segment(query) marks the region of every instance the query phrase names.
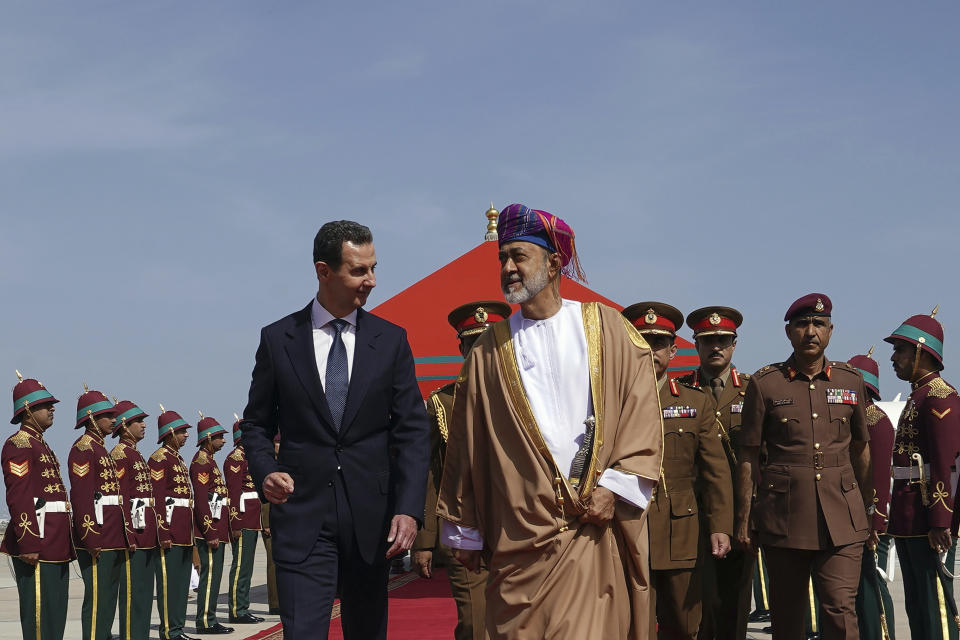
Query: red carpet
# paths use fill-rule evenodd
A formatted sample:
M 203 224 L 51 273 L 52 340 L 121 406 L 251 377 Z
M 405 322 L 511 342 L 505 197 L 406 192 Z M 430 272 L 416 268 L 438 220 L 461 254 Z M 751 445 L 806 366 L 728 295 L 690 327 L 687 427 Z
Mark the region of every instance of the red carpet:
M 451 596 L 445 569 L 436 569 L 434 577 L 429 580 L 419 578 L 412 572 L 392 577 L 388 583 L 389 615 L 388 640 L 450 640 L 456 625 L 456 611 L 454 602 Z M 338 601 L 334 604 L 329 639 L 342 640 L 343 636 L 339 613 L 340 606 Z M 282 628 L 279 624 L 274 627 L 257 633 L 245 640 L 282 640 Z

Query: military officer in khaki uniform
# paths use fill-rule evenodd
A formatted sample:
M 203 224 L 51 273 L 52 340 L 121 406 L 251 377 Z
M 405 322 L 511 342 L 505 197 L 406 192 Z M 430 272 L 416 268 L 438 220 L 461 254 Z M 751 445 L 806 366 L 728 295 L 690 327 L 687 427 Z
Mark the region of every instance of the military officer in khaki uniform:
M 750 378 L 749 374 L 738 372 L 732 361 L 737 339 L 737 330 L 742 323 L 742 315 L 735 309 L 719 306 L 696 309 L 687 316 L 686 323 L 693 331 L 695 344 L 700 361 L 700 367 L 677 381 L 703 390 L 709 400 L 711 412 L 715 419 L 713 433 L 722 442 L 732 477 L 735 469 L 740 442 L 741 421 L 745 390 Z M 698 637 L 702 640 L 741 640 L 745 638 L 750 608 L 751 587 L 756 554 L 746 552 L 741 548 L 734 548 L 722 560 L 713 556 L 705 546 L 702 571 L 704 611 L 703 620 Z
M 900 417 L 893 452 L 893 484 L 888 531 L 894 538 L 903 578 L 905 605 L 912 637 L 928 640 L 957 639 L 958 630 L 947 609 L 947 599 L 953 598 L 953 581 L 941 579 L 937 572 L 941 561 L 952 571 L 956 546 L 951 534 L 957 530 L 957 510 L 951 477 L 960 446 L 960 400 L 955 389 L 940 376 L 943 365 L 943 328 L 932 315 L 914 315 L 905 321 L 885 340 L 893 345 L 893 368 L 898 378 L 910 382 L 912 391 Z
M 743 546 L 762 545 L 769 566 L 773 636 L 775 640 L 803 639 L 808 577 L 812 575 L 820 602 L 820 631 L 822 640 L 858 639 L 855 605 L 863 546 L 870 529 L 867 506 L 873 507 L 868 428 L 864 410 L 866 393 L 860 371 L 843 362 L 829 361 L 824 354 L 832 334 L 831 303 L 826 295 L 813 292 L 793 302 L 785 315 L 785 330 L 794 352 L 786 361 L 761 368 L 749 383 L 744 401 L 741 449 L 737 475 L 737 536 Z M 753 504 L 754 478 L 758 478 L 756 500 Z M 761 446 L 765 448 L 764 461 L 760 461 Z
M 485 590 L 487 578 L 485 564 L 478 573 L 468 571 L 438 539 L 438 520 L 436 516 L 436 506 L 448 433 L 452 426 L 449 422 L 453 407 L 454 383 L 452 382 L 432 392 L 427 404 L 427 411 L 431 424 L 431 459 L 428 475 L 424 526 L 416 537 L 412 548 L 414 567 L 422 577 L 431 578 L 434 554 L 438 554 L 447 568 L 452 594 L 457 606 L 458 621 L 454 634 L 455 640 L 482 640 L 488 637 L 485 628 Z M 511 308 L 507 304 L 497 301 L 476 301 L 459 306 L 448 314 L 448 322 L 457 331 L 461 355 L 465 357 L 478 337 L 492 324 L 510 316 Z
M 702 571 L 697 566 L 702 530 L 712 557 L 721 561 L 730 550 L 730 536 L 733 524 L 733 490 L 730 468 L 716 426 L 714 404 L 703 390 L 669 379 L 667 372 L 670 362 L 676 354 L 675 332 L 683 324 L 683 315 L 672 306 L 658 302 L 640 302 L 626 308 L 622 313 L 642 334 L 652 351 L 658 383 L 663 422 L 663 460 L 660 480 L 647 508 L 651 574 L 651 626 L 651 637 L 671 640 L 696 638 L 701 621 Z

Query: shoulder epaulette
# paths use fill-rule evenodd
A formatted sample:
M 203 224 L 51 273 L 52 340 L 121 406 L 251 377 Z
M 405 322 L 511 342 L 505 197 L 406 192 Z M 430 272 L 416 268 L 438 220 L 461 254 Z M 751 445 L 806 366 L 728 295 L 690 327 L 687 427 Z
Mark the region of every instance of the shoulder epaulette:
M 874 426 L 886 416 L 885 412 L 874 404 L 870 404 L 866 409 L 865 413 L 868 426 Z
M 89 434 L 85 434 L 76 441 L 74 447 L 81 451 L 88 451 L 92 450 L 92 439 Z
M 163 447 L 161 447 L 151 455 L 151 459 L 161 463 L 165 459 L 166 453 L 166 449 Z
M 828 364 L 835 369 L 841 369 L 853 373 L 859 374 L 859 370 L 845 362 L 839 361 L 832 361 Z
M 935 398 L 945 398 L 956 393 L 956 390 L 940 377 L 933 379 L 929 384 L 929 388 L 928 395 Z
M 782 362 L 778 362 L 780 363 L 776 363 L 764 366 L 753 374 L 754 377 L 760 377 L 768 374 L 774 371 L 780 371 L 786 364 Z
M 243 460 L 243 452 L 238 448 L 237 448 L 230 454 L 229 458 L 238 461 Z
M 126 445 L 121 442 L 116 445 L 112 450 L 110 454 L 112 459 L 116 460 L 120 460 L 126 457 L 125 451 Z
M 679 376 L 675 378 L 679 383 L 692 387 L 693 373 L 689 373 L 682 376 Z
M 693 386 L 692 383 L 682 378 L 675 378 L 676 382 L 681 386 L 696 392 L 701 393 L 705 393 L 702 387 Z
M 208 464 L 209 460 L 206 450 L 200 449 L 195 456 L 194 461 L 199 464 L 204 465 Z
M 30 435 L 26 431 L 20 430 L 18 432 L 8 438 L 8 441 L 18 448 L 31 448 Z

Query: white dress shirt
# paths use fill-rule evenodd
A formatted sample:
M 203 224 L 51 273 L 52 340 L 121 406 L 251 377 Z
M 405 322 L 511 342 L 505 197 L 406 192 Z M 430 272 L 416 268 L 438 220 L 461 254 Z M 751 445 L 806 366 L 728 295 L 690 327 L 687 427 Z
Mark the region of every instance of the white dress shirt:
M 321 305 L 315 296 L 311 308 L 312 330 L 316 363 L 322 384 L 325 389 L 325 379 L 327 359 L 336 331 L 330 323 L 336 318 Z M 356 338 L 357 309 L 343 318 L 348 324 L 341 332 L 347 358 L 347 369 L 348 383 L 351 378 Z
M 517 313 L 510 317 L 511 334 L 521 380 L 539 429 L 560 473 L 569 475 L 570 466 L 585 436 L 585 420 L 593 414 L 585 332 L 580 302 L 563 299 L 560 311 L 548 319 L 530 320 Z M 606 468 L 598 482 L 623 500 L 640 508 L 646 508 L 654 484 L 652 480 Z M 477 531 L 442 521 L 441 532 L 444 543 L 453 548 L 482 549 L 482 538 Z

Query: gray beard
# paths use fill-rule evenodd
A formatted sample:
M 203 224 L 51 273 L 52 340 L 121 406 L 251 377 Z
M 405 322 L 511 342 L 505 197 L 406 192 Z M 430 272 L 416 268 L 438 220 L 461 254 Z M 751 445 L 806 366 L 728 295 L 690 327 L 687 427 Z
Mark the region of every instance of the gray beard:
M 548 285 L 549 280 L 546 268 L 528 277 L 527 280 L 521 280 L 519 289 L 513 291 L 503 290 L 506 302 L 510 304 L 523 304 L 538 294 Z

